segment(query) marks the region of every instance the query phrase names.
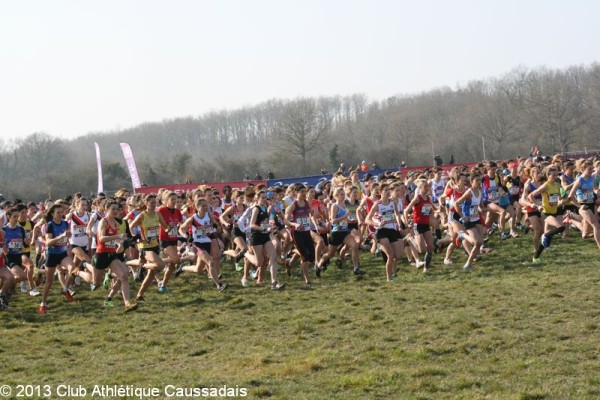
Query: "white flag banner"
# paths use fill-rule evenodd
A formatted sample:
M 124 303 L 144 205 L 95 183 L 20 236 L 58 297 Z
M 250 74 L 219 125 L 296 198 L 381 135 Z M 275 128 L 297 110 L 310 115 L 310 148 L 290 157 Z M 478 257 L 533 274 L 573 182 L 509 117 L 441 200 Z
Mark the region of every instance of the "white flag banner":
M 103 177 L 101 159 L 100 153 L 100 149 L 98 143 L 94 142 L 95 147 L 96 157 L 97 162 L 98 178 L 98 189 L 97 193 L 100 193 L 104 191 L 103 186 Z
M 123 153 L 128 169 L 131 178 L 134 191 L 136 189 L 141 187 L 141 183 L 138 174 L 133 154 L 130 145 L 126 143 L 120 143 Z

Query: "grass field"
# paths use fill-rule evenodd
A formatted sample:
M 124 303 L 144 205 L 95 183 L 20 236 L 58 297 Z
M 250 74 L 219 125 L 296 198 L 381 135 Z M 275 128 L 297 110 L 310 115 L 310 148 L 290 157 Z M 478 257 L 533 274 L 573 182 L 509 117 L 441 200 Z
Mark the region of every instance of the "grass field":
M 459 255 L 453 266 L 442 266 L 442 256 L 435 255 L 432 272 L 426 276 L 404 262 L 396 282 L 386 283 L 382 260 L 365 254 L 361 260 L 368 274 L 358 281 L 349 270 L 331 268 L 307 290 L 298 276 L 288 280 L 286 291 L 274 292 L 267 287 L 241 288 L 239 276 L 227 262 L 224 279 L 232 286 L 221 294 L 205 278 L 185 273 L 171 283 L 171 291 L 163 296 L 154 289 L 146 295 L 146 303 L 138 311 L 124 315 L 121 300 L 113 310 L 102 308 L 103 291 L 90 292 L 81 287 L 74 303 L 66 304 L 55 285 L 46 317 L 35 314 L 38 300 L 16 294 L 9 311 L 0 313 L 1 328 L 0 355 L 2 362 L 0 384 L 81 385 L 89 388 L 96 384 L 162 387 L 170 384 L 183 387 L 248 387 L 248 398 L 301 399 L 427 399 L 452 398 L 529 399 L 600 398 L 600 328 L 600 272 L 599 251 L 591 240 L 584 243 L 574 234 L 570 240 L 554 239 L 553 247 L 542 254 L 543 265 L 532 266 L 530 237 L 490 243 L 494 251 L 481 259 L 472 271 L 463 272 L 464 255 Z

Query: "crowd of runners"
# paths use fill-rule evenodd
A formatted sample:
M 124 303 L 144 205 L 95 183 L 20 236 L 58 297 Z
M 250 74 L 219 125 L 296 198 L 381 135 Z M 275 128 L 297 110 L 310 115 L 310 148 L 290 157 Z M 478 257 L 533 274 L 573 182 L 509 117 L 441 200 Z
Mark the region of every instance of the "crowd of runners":
M 407 174 L 389 171 L 378 176 L 336 173 L 330 181 L 321 182 L 315 187 L 293 184 L 286 187 L 247 186 L 243 188 L 224 187 L 222 193 L 206 185 L 184 194 L 163 190 L 155 194 L 132 194 L 123 188 L 112 197 L 99 195 L 90 200 L 78 193 L 67 199 L 49 200 L 42 204 L 3 201 L 0 213 L 0 309 L 5 309 L 16 292 L 42 299 L 37 312 L 46 315 L 52 286 L 58 284 L 67 303 L 74 301 L 75 290 L 105 290 L 104 307 L 115 307 L 115 296 L 122 296 L 126 312 L 137 309 L 151 289 L 163 294 L 182 273 L 205 275 L 218 291 L 225 291 L 229 284 L 223 281 L 222 269 L 229 265 L 241 275 L 240 286 L 265 285 L 276 291 L 286 288 L 280 274 L 291 276 L 298 265 L 306 287 L 311 288 L 314 278 L 326 279 L 326 271 L 332 260 L 338 268 L 351 263 L 350 273 L 360 277 L 367 272 L 361 266 L 360 251 L 382 256 L 387 282 L 394 282 L 399 263 L 403 261 L 427 273 L 434 257 L 448 267 L 459 260 L 465 270 L 470 269 L 481 255 L 490 251 L 486 240 L 497 231 L 501 241 L 525 235 L 531 238 L 532 247 L 522 252 L 537 265 L 545 249 L 556 243 L 556 236 L 576 235 L 594 241 L 600 249 L 600 225 L 598 217 L 600 177 L 600 159 L 564 159 L 559 155 L 478 164 L 475 168 L 455 167 L 446 175 L 437 167 Z M 372 269 L 368 275 L 382 274 Z

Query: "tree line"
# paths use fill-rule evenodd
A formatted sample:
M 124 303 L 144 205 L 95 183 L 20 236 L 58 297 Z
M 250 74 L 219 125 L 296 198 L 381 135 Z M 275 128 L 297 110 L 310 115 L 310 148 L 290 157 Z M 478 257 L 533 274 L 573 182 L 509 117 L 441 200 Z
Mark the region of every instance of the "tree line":
M 443 87 L 417 94 L 395 96 L 382 100 L 370 100 L 363 94 L 314 98 L 274 99 L 252 106 L 154 122 L 147 122 L 122 131 L 96 132 L 66 141 L 39 131 L 15 141 L 0 140 L 0 191 L 7 198 L 39 199 L 95 190 L 97 177 L 94 142 L 99 142 L 102 154 L 105 190 L 131 186 L 119 144 L 126 141 L 133 149 L 141 180 L 148 185 L 205 181 L 240 180 L 247 174 L 251 176 L 258 172 L 262 175 L 269 169 L 278 177 L 320 173 L 321 169 L 335 170 L 342 161 L 347 165 L 357 165 L 363 160 L 384 167 L 396 167 L 403 161 L 408 165 L 431 165 L 434 153 L 449 161 L 451 154 L 456 162 L 471 162 L 486 159 L 505 159 L 527 154 L 533 145 L 539 145 L 545 154 L 599 147 L 600 117 L 600 63 L 559 69 L 519 67 L 500 77 L 473 81 L 455 88 Z

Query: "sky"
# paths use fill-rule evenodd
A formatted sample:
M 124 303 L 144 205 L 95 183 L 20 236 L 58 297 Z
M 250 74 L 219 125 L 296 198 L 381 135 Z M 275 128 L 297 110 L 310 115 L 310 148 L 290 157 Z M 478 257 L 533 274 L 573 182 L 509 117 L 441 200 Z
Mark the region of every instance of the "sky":
M 456 87 L 472 80 L 499 77 L 518 66 L 560 68 L 600 61 L 600 31 L 597 27 L 600 2 L 592 0 L 546 1 L 530 0 L 437 1 L 371 0 L 254 0 L 170 1 L 138 0 L 68 1 L 0 0 L 0 139 L 12 141 L 38 131 L 62 138 L 72 138 L 92 132 L 121 130 L 146 122 L 186 116 L 200 116 L 207 112 L 257 104 L 273 98 L 366 94 L 370 100 L 381 100 L 391 96 L 418 93 L 442 86 Z

